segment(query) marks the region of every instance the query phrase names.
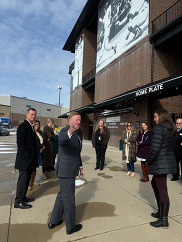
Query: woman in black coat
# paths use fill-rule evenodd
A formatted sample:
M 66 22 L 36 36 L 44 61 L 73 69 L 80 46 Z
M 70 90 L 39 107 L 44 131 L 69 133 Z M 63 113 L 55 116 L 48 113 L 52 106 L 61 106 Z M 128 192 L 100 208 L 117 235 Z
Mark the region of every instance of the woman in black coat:
M 169 225 L 168 222 L 169 200 L 167 188 L 167 175 L 176 173 L 176 163 L 175 158 L 174 151 L 176 128 L 167 110 L 163 109 L 159 109 L 154 114 L 154 119 L 156 126 L 153 132 L 152 140 L 151 141 L 149 154 L 147 158 L 149 173 L 153 175 L 151 183 L 157 201 L 158 207 L 158 213 L 152 213 L 151 215 L 156 218 L 160 218 L 157 221 L 149 223 L 155 227 L 159 227 L 168 228 Z

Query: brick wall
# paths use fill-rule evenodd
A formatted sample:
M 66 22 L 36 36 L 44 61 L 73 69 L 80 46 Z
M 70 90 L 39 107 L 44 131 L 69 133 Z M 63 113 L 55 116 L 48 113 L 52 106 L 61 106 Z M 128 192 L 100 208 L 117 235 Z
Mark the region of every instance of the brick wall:
M 178 1 L 176 0 L 169 0 L 171 1 L 165 0 L 150 0 L 150 22 L 151 22 L 156 18 L 170 7 L 175 3 Z M 150 26 L 149 30 L 150 29 L 149 33 L 151 34 L 152 32 L 152 27 L 150 24 L 149 28 Z
M 104 120 L 105 123 L 108 128 L 110 133 L 110 137 L 109 146 L 117 147 L 119 148 L 120 141 L 122 133 L 126 128 L 126 123 L 131 122 L 135 129 L 135 130 L 139 131 L 140 130 L 136 128 L 136 122 L 140 122 L 140 126 L 142 122 L 147 122 L 151 127 L 151 114 L 150 99 L 149 101 L 147 97 L 142 97 L 137 100 L 124 101 L 122 104 L 122 109 L 133 107 L 133 110 L 129 112 L 121 114 L 117 114 L 105 117 L 100 117 L 96 116 L 96 120 L 94 123 L 94 130 L 100 120 Z M 120 118 L 120 122 L 113 123 L 111 122 L 106 122 L 106 119 L 112 117 L 117 117 L 119 116 Z
M 83 77 L 94 68 L 96 67 L 96 57 L 97 39 L 97 35 L 94 33 L 86 29 L 84 29 L 84 47 L 83 64 Z
M 179 96 L 167 97 L 169 98 L 158 99 L 153 101 L 153 111 L 154 111 L 158 108 L 163 108 L 167 110 L 170 114 L 175 113 L 177 114 L 182 113 L 182 95 L 177 95 Z
M 176 53 L 170 52 L 170 49 L 165 51 L 154 49 L 154 66 L 153 81 L 157 81 L 164 78 L 175 75 L 181 72 L 182 68 L 182 57 L 180 53 Z M 157 17 L 164 12 L 175 3 L 178 1 L 176 0 L 169 0 L 171 1 L 163 0 L 151 0 L 150 3 L 150 34 L 152 34 L 152 20 L 153 20 Z
M 158 81 L 158 80 L 172 76 L 181 73 L 182 67 L 182 57 L 180 53 L 170 53 L 170 49 L 169 51 L 164 51 L 155 49 L 154 52 L 154 71 L 153 75 L 154 81 Z
M 165 51 L 157 49 L 154 49 L 153 69 L 153 73 L 151 73 L 152 59 L 152 46 L 149 42 L 149 37 L 152 32 L 152 20 L 154 19 L 172 5 L 178 1 L 174 0 L 169 1 L 165 0 L 157 1 L 159 0 L 150 0 L 150 10 L 149 35 L 137 43 L 130 49 L 123 54 L 96 74 L 95 85 L 95 98 L 94 95 L 94 91 L 85 91 L 80 87 L 71 93 L 71 104 L 72 109 L 84 106 L 94 102 L 98 103 L 131 90 L 139 86 L 142 86 L 151 82 L 152 75 L 154 82 L 159 80 L 165 78 L 181 73 L 182 67 L 182 56 L 179 54 L 170 52 L 170 49 Z M 141 97 L 136 100 L 129 100 L 121 103 L 122 109 L 133 106 L 134 110 L 127 113 L 119 114 L 121 121 L 115 124 L 116 128 L 108 123 L 105 125 L 110 127 L 109 129 L 111 136 L 109 143 L 110 146 L 119 147 L 119 142 L 122 133 L 125 128 L 125 123 L 130 122 L 134 124 L 140 120 L 140 124 L 144 121 L 148 122 L 152 128 L 154 124 L 153 119 L 153 113 L 156 108 L 166 108 L 170 114 L 174 113 L 178 114 L 182 113 L 181 109 L 182 95 L 170 97 L 156 100 L 146 97 Z M 84 31 L 85 35 L 84 44 L 83 75 L 84 76 L 95 67 L 96 51 L 96 35 L 85 29 Z M 94 118 L 89 119 L 88 115 L 82 115 L 82 129 L 84 138 L 87 139 L 88 136 L 89 120 L 94 120 L 94 128 L 100 119 L 106 119 L 106 117 L 99 117 L 96 113 Z
M 96 34 L 88 30 L 84 29 L 84 38 L 83 65 L 83 70 L 82 77 L 83 77 L 93 69 L 95 68 L 96 64 L 96 54 L 97 38 Z M 73 110 L 80 107 L 92 104 L 94 101 L 94 89 L 92 89 L 84 90 L 81 85 L 80 85 L 73 90 L 70 95 L 70 110 Z
M 81 128 L 83 136 L 83 139 L 88 140 L 89 136 L 89 122 L 93 122 L 94 120 L 94 114 L 92 113 L 93 114 L 82 115 Z
M 0 117 L 6 117 L 10 119 L 10 106 L 2 105 L 0 105 Z
M 148 36 L 139 42 L 131 49 L 126 52 L 116 60 L 112 63 L 107 66 L 96 75 L 95 88 L 95 102 L 97 103 L 130 90 L 136 88 L 137 85 L 142 86 L 149 83 L 151 80 L 151 46 L 148 40 Z

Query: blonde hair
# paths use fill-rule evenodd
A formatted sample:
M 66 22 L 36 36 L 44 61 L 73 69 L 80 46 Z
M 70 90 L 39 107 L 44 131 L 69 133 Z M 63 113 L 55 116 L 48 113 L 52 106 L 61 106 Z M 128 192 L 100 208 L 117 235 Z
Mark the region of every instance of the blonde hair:
M 127 129 L 128 125 L 129 123 L 131 127 L 131 132 L 132 130 L 133 132 L 134 128 L 131 122 L 128 122 L 126 126 L 126 131 L 128 131 L 128 127 Z
M 103 127 L 98 126 L 100 125 L 99 124 L 100 122 L 101 121 L 103 122 L 103 126 L 104 126 L 104 120 L 101 120 L 100 120 L 99 122 L 96 127 L 95 131 L 96 131 L 100 128 L 100 132 L 102 135 L 103 131 Z
M 50 122 L 54 122 L 54 120 L 50 118 L 48 119 L 47 120 L 47 124 Z

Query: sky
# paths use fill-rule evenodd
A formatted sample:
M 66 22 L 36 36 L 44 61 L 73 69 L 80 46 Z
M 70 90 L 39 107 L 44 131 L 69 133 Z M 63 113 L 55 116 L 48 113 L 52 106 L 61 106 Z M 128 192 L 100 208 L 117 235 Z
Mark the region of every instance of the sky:
M 87 0 L 0 0 L 0 87 L 0 95 L 11 95 L 21 97 L 26 97 L 29 99 L 58 105 L 59 101 L 59 94 L 58 85 L 62 85 L 61 96 L 61 104 L 68 107 L 70 103 L 70 83 L 71 77 L 68 73 L 69 67 L 74 60 L 74 54 L 68 51 L 63 51 L 62 49 L 78 18 Z

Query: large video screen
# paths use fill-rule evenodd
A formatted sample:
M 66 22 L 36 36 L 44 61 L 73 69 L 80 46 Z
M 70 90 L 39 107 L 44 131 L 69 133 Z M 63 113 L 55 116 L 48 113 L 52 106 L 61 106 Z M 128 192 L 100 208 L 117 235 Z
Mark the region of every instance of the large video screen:
M 82 34 L 77 42 L 76 41 L 75 48 L 75 64 L 74 68 L 72 72 L 72 76 L 71 91 L 75 89 L 75 87 L 76 87 L 82 84 L 82 76 L 83 60 L 83 55 L 84 39 L 84 34 Z
M 97 72 L 104 68 L 108 64 L 134 45 L 137 42 L 143 38 L 148 34 L 149 10 L 149 0 L 104 0 L 99 8 L 98 13 L 98 24 L 97 47 L 97 61 L 96 70 Z

